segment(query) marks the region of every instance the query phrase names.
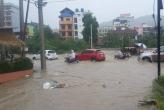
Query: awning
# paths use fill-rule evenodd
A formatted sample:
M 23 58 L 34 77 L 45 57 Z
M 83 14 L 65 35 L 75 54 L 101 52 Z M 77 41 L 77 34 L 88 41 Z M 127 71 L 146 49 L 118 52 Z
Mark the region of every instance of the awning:
M 16 38 L 16 37 L 13 33 L 7 32 L 2 32 L 1 30 L 0 35 L 0 45 L 11 46 L 20 47 L 25 46 L 25 43 L 22 41 Z

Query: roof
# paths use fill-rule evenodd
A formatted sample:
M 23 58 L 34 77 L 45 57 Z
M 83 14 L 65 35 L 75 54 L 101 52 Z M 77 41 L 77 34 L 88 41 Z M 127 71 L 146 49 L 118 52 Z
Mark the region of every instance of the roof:
M 21 47 L 25 45 L 26 44 L 22 41 L 16 38 L 16 37 L 13 33 L 9 31 L 8 33 L 8 31 L 4 31 L 0 30 L 0 45 L 13 46 L 17 47 Z
M 59 16 L 60 18 L 63 17 L 72 17 L 74 14 L 74 12 L 68 8 L 63 9 L 61 12 L 60 10 L 61 15 Z
M 74 14 L 74 13 L 71 9 L 67 8 L 65 8 L 61 11 L 59 12 L 62 13 L 66 11 L 70 12 L 70 13 Z

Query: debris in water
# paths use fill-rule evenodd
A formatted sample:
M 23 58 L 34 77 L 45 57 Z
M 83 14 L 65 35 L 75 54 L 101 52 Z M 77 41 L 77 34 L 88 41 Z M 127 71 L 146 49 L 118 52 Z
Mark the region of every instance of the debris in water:
M 106 88 L 106 85 L 104 84 L 101 86 L 104 88 Z
M 25 75 L 26 78 L 29 78 L 31 76 L 29 75 Z
M 52 81 L 47 81 L 43 83 L 43 89 L 49 89 L 60 88 L 64 88 L 65 86 L 65 84 L 63 83 L 59 83 L 56 81 L 50 80 Z
M 139 104 L 142 105 L 157 105 L 157 101 L 155 100 L 142 100 L 144 101 L 139 101 Z

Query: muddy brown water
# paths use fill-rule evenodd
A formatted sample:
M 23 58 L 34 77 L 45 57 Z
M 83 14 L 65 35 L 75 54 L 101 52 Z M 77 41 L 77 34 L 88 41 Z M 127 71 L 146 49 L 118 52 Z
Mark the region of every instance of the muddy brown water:
M 113 56 L 115 52 L 113 51 L 105 51 L 107 58 L 105 62 L 97 62 L 83 61 L 77 64 L 66 64 L 64 61 L 64 55 L 59 55 L 59 60 L 47 61 L 47 71 L 46 75 L 40 74 L 40 61 L 34 61 L 35 74 L 30 78 L 26 78 L 6 83 L 0 85 L 0 110 L 150 110 L 154 108 L 150 107 L 151 106 L 141 107 L 138 103 L 139 100 L 148 99 L 151 97 L 151 89 L 153 79 L 157 77 L 156 70 L 157 72 L 157 67 L 156 63 L 138 62 L 135 56 L 125 60 L 114 60 Z M 65 83 L 66 84 L 65 88 L 57 88 L 50 90 L 45 90 L 42 88 L 43 84 L 47 80 L 55 80 L 61 83 Z M 164 74 L 164 65 L 162 62 L 162 71 Z M 42 75 L 43 77 L 39 77 Z

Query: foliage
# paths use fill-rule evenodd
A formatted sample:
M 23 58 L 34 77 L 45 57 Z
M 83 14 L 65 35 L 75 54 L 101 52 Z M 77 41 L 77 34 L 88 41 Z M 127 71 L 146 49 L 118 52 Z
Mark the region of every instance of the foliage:
M 153 89 L 154 97 L 157 101 L 159 106 L 158 109 L 159 110 L 164 110 L 164 76 L 160 77 L 159 79 L 155 79 L 153 83 Z
M 18 71 L 32 69 L 33 68 L 33 64 L 31 60 L 29 58 L 23 57 L 21 58 L 15 59 L 14 62 L 10 62 L 6 61 L 0 62 L 0 68 L 1 66 L 0 70 L 0 74 L 5 73 Z
M 117 48 L 132 46 L 135 44 L 133 43 L 143 43 L 149 48 L 155 48 L 157 43 L 157 38 L 155 34 L 153 33 L 145 33 L 141 36 L 142 35 L 138 36 L 138 40 L 135 40 L 135 38 L 133 34 L 131 33 L 132 34 L 124 33 L 124 34 L 117 32 L 111 32 L 113 31 L 109 32 L 105 38 L 104 37 L 105 41 L 104 39 L 105 43 L 104 41 L 104 47 Z M 164 45 L 164 33 L 162 33 L 161 36 L 161 46 Z
M 103 43 L 105 43 L 104 47 L 117 48 L 128 47 L 133 45 L 134 43 L 134 37 L 133 33 L 128 33 L 124 32 L 126 33 L 118 32 L 110 31 L 105 38 L 105 42 Z
M 91 24 L 92 26 L 92 32 L 93 40 L 93 44 L 96 44 L 98 35 L 98 27 L 99 25 L 96 19 L 96 17 L 93 17 L 91 13 L 87 13 L 89 14 L 85 14 L 84 18 L 83 16 L 84 29 L 82 33 L 83 33 L 84 39 L 87 43 L 88 41 L 88 45 L 90 43 L 91 29 Z
M 32 69 L 33 68 L 33 64 L 31 60 L 30 59 L 25 57 L 20 57 L 22 58 L 15 59 L 13 63 L 14 71 L 25 70 Z
M 1 61 L 0 64 L 0 74 L 3 73 L 11 72 L 13 69 L 13 65 L 7 61 Z
M 73 49 L 76 51 L 80 51 L 78 50 L 86 48 L 88 47 L 87 43 L 83 40 L 80 40 L 76 39 L 76 40 L 69 38 L 71 39 L 60 39 L 60 37 L 57 33 L 53 33 L 51 29 L 50 30 L 50 26 L 49 28 L 48 26 L 44 28 L 45 38 L 45 49 L 55 50 L 58 53 L 62 53 L 70 50 Z M 26 43 L 29 49 L 29 52 L 34 53 L 38 52 L 39 50 L 40 52 L 40 43 L 39 34 L 37 30 L 35 32 L 35 36 L 30 39 L 27 40 Z

